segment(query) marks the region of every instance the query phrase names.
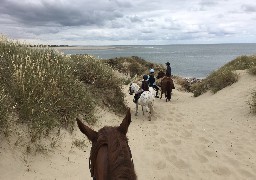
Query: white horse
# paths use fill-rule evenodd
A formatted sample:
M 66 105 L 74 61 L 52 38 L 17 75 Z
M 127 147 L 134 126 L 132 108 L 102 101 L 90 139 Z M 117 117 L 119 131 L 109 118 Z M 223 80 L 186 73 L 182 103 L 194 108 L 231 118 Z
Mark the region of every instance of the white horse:
M 149 87 L 149 91 L 144 91 L 140 96 L 136 104 L 136 112 L 135 114 L 137 117 L 138 113 L 138 105 L 140 105 L 142 106 L 143 116 L 144 114 L 144 106 L 149 109 L 148 112 L 149 112 L 149 116 L 148 117 L 150 121 L 153 113 L 153 107 L 155 96 L 154 98 L 155 90 L 151 87 Z M 140 91 L 140 87 L 139 85 L 135 83 L 131 83 L 129 89 L 129 94 L 131 95 L 138 93 Z

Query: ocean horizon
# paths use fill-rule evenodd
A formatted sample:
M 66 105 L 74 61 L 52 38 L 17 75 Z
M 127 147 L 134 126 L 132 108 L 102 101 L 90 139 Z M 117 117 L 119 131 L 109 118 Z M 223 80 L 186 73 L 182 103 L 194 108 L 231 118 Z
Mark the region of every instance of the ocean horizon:
M 89 54 L 94 56 L 99 59 L 109 59 L 119 57 L 126 57 L 137 56 L 142 58 L 149 62 L 163 64 L 170 62 L 172 69 L 172 74 L 184 77 L 189 77 L 204 78 L 210 74 L 210 73 L 236 58 L 243 55 L 256 55 L 256 43 L 240 43 L 236 44 L 188 44 L 166 45 L 120 45 L 98 46 L 78 46 L 74 47 L 72 46 L 58 49 L 65 54 Z

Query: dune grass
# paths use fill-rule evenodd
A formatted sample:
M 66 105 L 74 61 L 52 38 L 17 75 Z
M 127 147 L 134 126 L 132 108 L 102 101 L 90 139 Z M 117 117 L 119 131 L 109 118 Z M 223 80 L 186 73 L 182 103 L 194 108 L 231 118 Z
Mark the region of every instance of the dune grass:
M 103 106 L 103 104 L 115 112 L 120 113 L 125 112 L 124 94 L 122 93 L 120 80 L 114 77 L 112 70 L 110 67 L 90 56 L 65 56 L 52 49 L 46 48 L 32 48 L 22 44 L 5 39 L 1 39 L 0 44 L 0 134 L 4 134 L 8 137 L 10 134 L 15 133 L 15 129 L 19 126 L 25 127 L 23 133 L 28 135 L 30 143 L 38 142 L 41 139 L 48 136 L 52 132 L 59 132 L 60 129 L 65 129 L 72 133 L 75 123 L 75 117 L 82 115 L 87 122 L 91 123 L 96 121 L 94 114 L 94 110 L 96 106 Z
M 163 65 L 149 62 L 141 58 L 136 56 L 131 56 L 133 57 L 122 57 L 111 59 L 105 60 L 106 63 L 115 70 L 125 74 L 131 78 L 133 78 L 136 76 L 142 77 L 145 74 L 149 74 L 149 70 L 152 68 L 154 68 L 155 72 L 158 72 L 165 69 L 165 68 Z
M 252 72 L 254 68 L 255 70 L 256 62 L 256 57 L 254 56 L 241 56 L 239 57 L 238 57 L 232 61 L 224 65 L 224 66 L 217 70 L 213 72 L 208 76 L 201 82 L 195 83 L 197 84 L 192 85 L 191 89 L 195 97 L 199 96 L 209 90 L 210 90 L 214 93 L 215 93 L 224 88 L 231 85 L 237 81 L 238 80 L 238 76 L 235 71 L 236 70 L 240 70 L 251 69 Z
M 74 119 L 79 113 L 91 113 L 94 107 L 90 96 L 88 95 L 87 90 L 82 83 L 77 80 L 73 74 L 71 67 L 65 57 L 50 49 L 32 49 L 20 44 L 8 41 L 0 43 L 1 59 L 0 66 L 1 84 L 3 101 L 8 102 L 1 105 L 5 115 L 1 120 L 1 123 L 6 127 L 9 118 L 11 122 L 12 117 L 6 118 L 13 112 L 18 118 L 18 123 L 26 124 L 29 128 L 29 134 L 31 134 L 31 141 L 33 142 L 38 138 L 49 133 L 50 130 L 63 127 L 67 129 L 72 130 Z M 93 116 L 92 112 L 90 117 Z
M 89 88 L 91 93 L 94 98 L 98 103 L 97 104 L 101 106 L 103 105 L 114 111 L 118 113 L 124 113 L 126 109 L 124 98 L 124 94 L 121 89 L 122 83 L 121 79 L 117 78 L 114 74 L 112 68 L 103 61 L 94 59 L 92 56 L 86 55 L 72 55 L 71 57 L 74 70 L 75 68 L 74 75 L 81 81 L 85 84 L 87 88 Z
M 256 75 L 256 64 L 255 66 L 250 68 L 249 70 L 248 68 L 249 73 L 253 75 Z
M 252 92 L 252 96 L 250 101 L 248 102 L 252 113 L 256 114 L 256 90 L 255 90 Z

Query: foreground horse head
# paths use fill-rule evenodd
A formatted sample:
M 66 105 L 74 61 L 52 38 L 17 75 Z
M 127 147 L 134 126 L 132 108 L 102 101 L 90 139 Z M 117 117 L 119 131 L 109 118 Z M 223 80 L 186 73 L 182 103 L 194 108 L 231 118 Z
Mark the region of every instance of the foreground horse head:
M 126 136 L 127 131 L 131 121 L 131 116 L 130 109 L 128 109 L 126 115 L 119 127 L 109 127 L 105 126 L 97 132 L 90 128 L 84 124 L 77 118 L 77 123 L 79 128 L 82 133 L 86 135 L 88 139 L 92 142 L 92 146 L 90 154 L 89 162 L 89 166 L 91 174 L 94 180 L 113 180 L 117 179 L 136 180 L 137 178 L 135 173 L 134 166 L 132 159 L 132 155 L 128 144 L 128 140 Z

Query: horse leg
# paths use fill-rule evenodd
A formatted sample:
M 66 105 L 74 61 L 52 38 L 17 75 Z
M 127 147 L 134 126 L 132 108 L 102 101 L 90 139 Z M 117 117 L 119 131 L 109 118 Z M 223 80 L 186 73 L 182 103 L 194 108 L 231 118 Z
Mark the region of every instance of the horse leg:
M 171 87 L 168 88 L 170 89 L 167 89 L 166 94 L 166 102 L 169 101 L 170 101 L 171 97 L 171 88 L 170 90 Z
M 144 116 L 144 109 L 142 105 L 142 110 Z
M 136 109 L 135 116 L 139 115 L 138 114 L 138 103 L 136 103 Z
M 149 121 L 151 121 L 151 117 L 153 114 L 153 104 L 150 103 L 148 106 L 149 110 L 149 117 L 148 115 Z

